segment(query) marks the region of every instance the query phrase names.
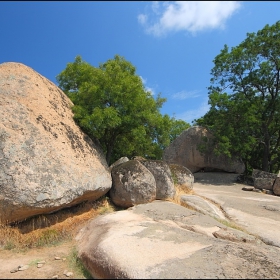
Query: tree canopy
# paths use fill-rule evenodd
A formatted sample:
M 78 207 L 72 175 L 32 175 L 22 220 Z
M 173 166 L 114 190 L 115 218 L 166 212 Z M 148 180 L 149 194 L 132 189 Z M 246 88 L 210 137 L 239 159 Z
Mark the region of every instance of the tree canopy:
M 216 149 L 217 153 L 223 153 L 229 155 L 237 155 L 241 156 L 246 166 L 247 173 L 254 168 L 272 172 L 278 172 L 280 165 L 280 104 L 279 89 L 280 85 L 279 81 L 280 59 L 280 21 L 277 22 L 271 26 L 267 25 L 256 33 L 247 33 L 246 39 L 237 46 L 230 49 L 226 44 L 214 60 L 214 66 L 211 71 L 211 84 L 208 89 L 210 109 L 202 118 L 195 120 L 195 124 L 209 127 L 213 132 L 216 137 L 217 141 Z
M 82 60 L 81 56 L 76 56 L 74 63 L 68 63 L 66 69 L 56 76 L 59 86 L 70 98 L 74 104 L 73 108 L 74 118 L 78 125 L 93 139 L 98 140 L 104 151 L 108 164 L 112 163 L 123 156 L 131 157 L 137 155 L 155 159 L 160 159 L 164 148 L 179 134 L 191 125 L 183 121 L 174 119 L 160 113 L 160 109 L 166 100 L 159 94 L 154 97 L 151 92 L 147 91 L 144 86 L 142 80 L 136 73 L 136 68 L 129 62 L 119 55 L 115 55 L 114 59 L 110 59 L 106 62 L 99 65 L 99 67 L 94 67 Z

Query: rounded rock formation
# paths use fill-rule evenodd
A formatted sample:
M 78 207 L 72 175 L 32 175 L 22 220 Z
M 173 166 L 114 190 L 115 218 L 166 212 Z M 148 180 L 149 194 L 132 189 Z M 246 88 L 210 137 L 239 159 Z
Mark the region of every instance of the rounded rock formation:
M 182 165 L 188 168 L 193 173 L 198 171 L 202 169 L 206 169 L 208 171 L 212 171 L 216 170 L 229 172 L 236 173 L 243 173 L 245 169 L 244 163 L 239 159 L 235 157 L 230 158 L 225 155 L 216 155 L 213 150 L 212 141 L 213 137 L 212 133 L 205 128 L 200 126 L 193 126 L 184 131 L 164 150 L 163 155 L 163 159 L 170 164 L 172 163 Z M 199 146 L 204 146 L 203 152 L 199 150 Z
M 9 62 L 0 64 L 0 169 L 0 223 L 9 223 L 23 220 L 34 215 L 53 212 L 86 200 L 95 200 L 110 190 L 112 182 L 111 177 L 104 155 L 101 150 L 87 135 L 83 133 L 73 120 L 73 114 L 71 110 L 72 102 L 57 86 L 31 68 L 20 63 Z

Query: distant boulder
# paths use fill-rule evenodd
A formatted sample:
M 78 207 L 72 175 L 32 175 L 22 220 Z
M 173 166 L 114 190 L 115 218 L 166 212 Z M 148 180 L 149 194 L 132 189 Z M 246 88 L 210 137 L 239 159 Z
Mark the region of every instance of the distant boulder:
M 206 171 L 223 171 L 235 173 L 243 173 L 245 170 L 245 166 L 243 162 L 239 159 L 235 157 L 230 158 L 225 155 L 215 155 L 213 148 L 212 142 L 213 136 L 211 132 L 205 128 L 200 126 L 193 126 L 184 131 L 164 150 L 163 155 L 163 159 L 170 164 L 172 163 L 182 165 L 189 169 L 193 173 L 203 169 Z M 204 146 L 203 152 L 199 152 L 199 146 Z
M 272 173 L 256 169 L 253 169 L 252 174 L 253 181 L 254 183 L 254 187 L 257 189 L 273 190 L 273 186 L 276 178 L 277 178 L 277 174 Z
M 112 185 L 112 181 L 108 166 L 101 149 L 75 124 L 71 108 L 73 104 L 67 96 L 54 84 L 31 68 L 20 63 L 9 62 L 0 64 L 0 169 L 0 223 L 9 223 L 22 220 L 35 215 L 53 212 L 63 208 L 71 206 L 87 200 L 95 200 L 108 192 Z

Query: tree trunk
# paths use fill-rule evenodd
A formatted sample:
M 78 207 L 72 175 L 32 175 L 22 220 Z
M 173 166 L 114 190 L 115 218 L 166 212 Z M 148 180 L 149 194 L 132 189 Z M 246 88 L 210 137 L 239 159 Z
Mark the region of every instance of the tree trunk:
M 264 125 L 264 148 L 262 162 L 262 170 L 268 172 L 270 171 L 269 157 L 270 155 L 270 139 L 267 126 Z
M 106 160 L 108 165 L 110 165 L 111 156 L 112 154 L 113 146 L 111 145 L 107 145 Z

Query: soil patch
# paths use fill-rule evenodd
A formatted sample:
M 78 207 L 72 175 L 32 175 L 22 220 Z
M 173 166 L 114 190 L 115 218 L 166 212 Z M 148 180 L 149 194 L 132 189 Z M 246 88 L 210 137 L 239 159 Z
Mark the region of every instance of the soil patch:
M 88 279 L 81 271 L 77 271 L 74 255 L 75 255 L 75 245 L 73 241 L 69 241 L 59 245 L 55 246 L 39 248 L 29 249 L 25 252 L 17 252 L 6 250 L 0 250 L 0 279 L 52 279 L 56 274 L 58 279 Z M 25 270 L 12 273 L 10 272 L 22 265 L 28 265 L 29 267 Z M 46 261 L 39 269 L 37 266 L 37 262 L 41 262 Z M 72 272 L 73 274 L 69 276 L 65 276 L 67 272 Z M 61 259 L 55 259 L 59 257 Z

